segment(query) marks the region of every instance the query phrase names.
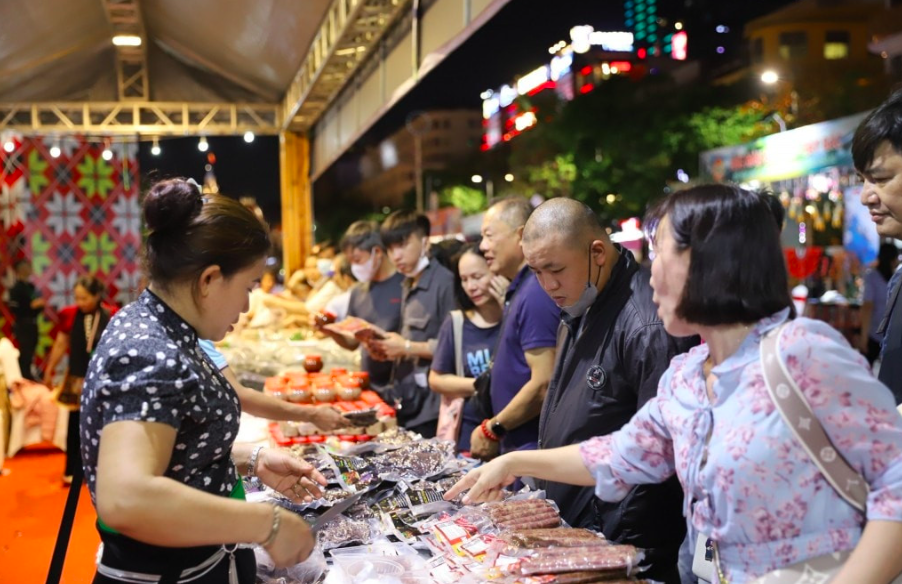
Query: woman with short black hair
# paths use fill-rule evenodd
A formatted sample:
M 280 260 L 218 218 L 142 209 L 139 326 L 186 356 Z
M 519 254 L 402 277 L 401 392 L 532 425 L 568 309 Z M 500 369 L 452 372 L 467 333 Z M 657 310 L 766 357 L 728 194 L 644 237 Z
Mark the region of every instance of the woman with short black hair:
M 660 381 L 658 393 L 619 431 L 564 448 L 507 454 L 471 472 L 445 495 L 451 499 L 470 486 L 469 500 L 498 499 L 502 487 L 522 475 L 595 487 L 598 498 L 611 502 L 622 500 L 633 485 L 659 483 L 676 473 L 684 490 L 684 511 L 689 529 L 688 544 L 709 541 L 717 562 L 711 581 L 746 583 L 776 570 L 796 574 L 792 582 L 808 579 L 808 561 L 831 565 L 836 582 L 885 584 L 902 572 L 898 543 L 902 538 L 902 422 L 890 391 L 872 376 L 866 360 L 836 331 L 821 321 L 794 317 L 779 240 L 782 212 L 771 196 L 725 185 L 708 185 L 671 194 L 652 214 L 654 257 L 651 280 L 658 312 L 668 333 L 675 336 L 699 335 L 707 342 L 674 359 Z M 838 483 L 819 469 L 842 457 L 867 485 L 865 506 L 848 504 L 849 481 Z M 832 444 L 813 451 L 796 436 L 820 423 Z M 814 414 L 783 419 L 784 400 L 798 394 Z M 779 362 L 785 381 L 774 385 L 772 373 Z M 851 552 L 841 568 L 842 552 Z M 805 563 L 806 579 L 798 570 Z
M 248 294 L 262 276 L 270 245 L 266 226 L 239 202 L 217 195 L 203 196 L 195 183 L 176 178 L 155 184 L 144 201 L 144 218 L 149 231 L 145 243 L 146 272 L 151 283 L 137 301 L 122 309 L 111 321 L 88 367 L 82 403 L 82 453 L 87 483 L 98 514 L 98 527 L 103 545 L 94 582 L 254 583 L 255 577 L 254 552 L 237 544 L 260 543 L 279 566 L 292 565 L 306 558 L 315 544 L 308 525 L 297 515 L 266 504 L 246 503 L 240 474 L 256 478 L 296 501 L 318 498 L 325 480 L 315 469 L 280 451 L 234 445 L 241 411 L 238 396 L 223 374 L 203 355 L 197 339 L 221 340 L 248 307 Z

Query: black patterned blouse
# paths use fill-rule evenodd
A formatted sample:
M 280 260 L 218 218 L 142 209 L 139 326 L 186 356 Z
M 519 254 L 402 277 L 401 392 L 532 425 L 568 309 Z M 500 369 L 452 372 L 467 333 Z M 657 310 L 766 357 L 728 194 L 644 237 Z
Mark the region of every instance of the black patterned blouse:
M 175 445 L 165 476 L 209 493 L 228 496 L 239 478 L 231 457 L 231 449 L 239 426 L 240 406 L 236 393 L 218 369 L 212 366 L 199 347 L 196 331 L 153 293 L 145 290 L 137 300 L 117 313 L 106 329 L 89 365 L 82 396 L 81 424 L 83 464 L 92 499 L 95 495 L 99 439 L 105 425 L 120 421 L 157 422 L 169 425 L 177 430 Z

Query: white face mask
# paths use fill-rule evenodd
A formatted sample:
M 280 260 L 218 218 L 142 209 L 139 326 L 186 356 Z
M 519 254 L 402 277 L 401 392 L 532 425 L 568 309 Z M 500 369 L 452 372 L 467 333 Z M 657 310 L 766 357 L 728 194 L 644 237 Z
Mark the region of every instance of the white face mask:
M 421 273 L 429 264 L 429 259 L 427 255 L 427 241 L 428 240 L 424 239 L 422 245 L 422 250 L 421 255 L 416 266 L 413 271 L 408 277 L 415 277 Z
M 421 273 L 429 264 L 429 258 L 423 255 L 419 260 L 413 272 L 409 277 L 415 277 Z
M 367 283 L 371 281 L 377 270 L 375 266 L 375 258 L 376 254 L 372 250 L 369 260 L 368 260 L 362 264 L 351 264 L 351 271 L 354 277 L 360 282 Z

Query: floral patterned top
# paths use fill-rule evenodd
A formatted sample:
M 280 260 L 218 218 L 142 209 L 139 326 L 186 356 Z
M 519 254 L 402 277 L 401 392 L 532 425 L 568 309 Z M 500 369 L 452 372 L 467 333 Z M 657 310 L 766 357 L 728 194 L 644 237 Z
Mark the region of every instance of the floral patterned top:
M 780 567 L 828 553 L 853 549 L 860 537 L 864 518 L 834 491 L 787 426 L 769 396 L 760 365 L 760 341 L 764 333 L 788 320 L 787 309 L 759 321 L 735 354 L 714 368 L 713 403 L 707 396 L 703 367 L 709 353 L 707 345 L 696 346 L 688 353 L 675 357 L 660 381 L 658 393 L 620 431 L 581 443 L 582 460 L 597 480 L 596 493 L 604 501 L 622 500 L 632 484 L 661 482 L 676 472 L 685 492 L 684 511 L 691 531 L 707 534 L 718 543 L 724 574 L 730 582 L 745 582 Z M 902 521 L 902 421 L 889 390 L 874 378 L 864 358 L 835 330 L 821 322 L 799 317 L 783 328 L 777 350 L 837 449 L 870 485 L 866 519 Z

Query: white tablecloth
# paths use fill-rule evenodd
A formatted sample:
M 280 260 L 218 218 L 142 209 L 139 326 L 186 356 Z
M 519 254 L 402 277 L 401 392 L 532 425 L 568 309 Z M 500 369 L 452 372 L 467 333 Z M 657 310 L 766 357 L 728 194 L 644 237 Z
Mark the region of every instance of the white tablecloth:
M 13 456 L 24 447 L 43 442 L 40 425 L 36 425 L 26 429 L 24 410 L 10 409 L 10 434 L 9 443 L 4 446 L 2 434 L 0 437 L 0 463 L 2 463 L 2 453 L 9 457 Z M 23 379 L 18 363 L 18 351 L 7 338 L 1 338 L 0 343 L 0 366 L 8 388 L 13 382 Z M 69 411 L 65 408 L 59 405 L 56 426 L 51 441 L 53 445 L 65 451 L 66 447 L 67 430 Z M 1 422 L 4 418 L 0 417 L 0 428 L 4 427 Z M 0 412 L 0 416 L 4 416 L 5 412 Z

